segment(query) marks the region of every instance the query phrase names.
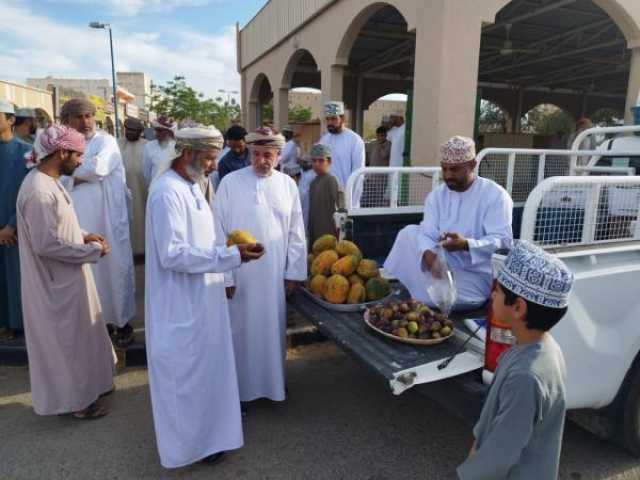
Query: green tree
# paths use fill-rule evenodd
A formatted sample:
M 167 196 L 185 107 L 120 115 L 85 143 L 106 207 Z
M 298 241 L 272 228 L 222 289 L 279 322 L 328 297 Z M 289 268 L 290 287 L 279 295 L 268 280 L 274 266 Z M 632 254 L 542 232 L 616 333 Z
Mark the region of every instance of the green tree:
M 158 114 L 164 114 L 178 121 L 191 121 L 202 124 L 215 126 L 221 130 L 226 129 L 232 120 L 240 116 L 240 108 L 235 99 L 225 101 L 220 97 L 213 99 L 208 98 L 188 85 L 184 76 L 177 76 L 165 85 L 154 88 L 152 95 L 152 109 Z
M 507 120 L 505 115 L 498 105 L 488 101 L 482 100 L 480 108 L 480 133 L 505 133 L 507 130 Z
M 575 123 L 572 117 L 567 113 L 554 105 L 548 104 L 541 104 L 529 111 L 523 118 L 522 130 L 526 132 L 541 135 L 553 135 L 559 132 L 572 132 L 575 128 Z
M 294 104 L 289 106 L 288 119 L 290 123 L 302 123 L 310 121 L 312 117 L 313 112 L 311 107 L 298 104 Z
M 594 113 L 591 117 L 594 126 L 604 127 L 615 126 L 624 124 L 624 119 L 620 117 L 617 111 L 613 109 L 609 108 L 602 108 Z

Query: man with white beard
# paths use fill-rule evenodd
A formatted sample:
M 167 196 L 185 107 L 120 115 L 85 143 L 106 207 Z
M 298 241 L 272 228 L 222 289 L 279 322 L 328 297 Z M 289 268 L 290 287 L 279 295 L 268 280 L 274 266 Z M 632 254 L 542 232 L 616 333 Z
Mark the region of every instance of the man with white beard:
M 102 309 L 102 317 L 106 323 L 116 327 L 113 333 L 116 344 L 123 347 L 133 342 L 133 330 L 129 323 L 135 317 L 135 291 L 133 257 L 130 240 L 128 209 L 128 194 L 123 163 L 119 148 L 115 138 L 104 132 L 95 130 L 95 107 L 89 100 L 82 98 L 73 98 L 65 103 L 61 110 L 62 123 L 76 130 L 85 136 L 87 144 L 82 157 L 83 162 L 65 182 L 67 188 L 71 194 L 81 229 L 103 235 L 112 249 L 112 253 L 102 261 L 92 266 Z
M 202 460 L 212 463 L 220 458 L 223 452 L 242 447 L 243 440 L 238 390 L 230 325 L 222 273 L 239 267 L 241 263 L 260 258 L 265 252 L 254 244 L 243 244 L 231 247 L 217 246 L 212 213 L 200 186 L 222 147 L 222 135 L 214 128 L 185 128 L 177 132 L 176 155 L 167 171 L 161 172 L 151 189 L 147 205 L 146 228 L 145 315 L 147 352 L 149 361 L 149 380 L 157 444 L 162 465 L 167 468 L 177 468 Z
M 261 398 L 277 401 L 285 401 L 285 379 L 284 364 L 286 352 L 286 295 L 307 277 L 307 250 L 304 224 L 298 189 L 293 179 L 275 169 L 285 142 L 283 136 L 275 133 L 270 128 L 262 128 L 247 135 L 246 141 L 251 153 L 251 165 L 226 175 L 220 183 L 214 203 L 218 242 L 222 243 L 233 230 L 249 231 L 265 247 L 266 253 L 262 261 L 243 266 L 233 273 L 233 280 L 227 275 L 229 304 L 241 401 L 246 402 Z
M 143 173 L 147 189 L 160 173 L 166 171 L 169 167 L 173 158 L 175 142 L 175 133 L 177 129 L 176 123 L 168 117 L 161 115 L 152 123 L 155 133 L 156 139 L 147 143 L 144 148 L 143 153 Z

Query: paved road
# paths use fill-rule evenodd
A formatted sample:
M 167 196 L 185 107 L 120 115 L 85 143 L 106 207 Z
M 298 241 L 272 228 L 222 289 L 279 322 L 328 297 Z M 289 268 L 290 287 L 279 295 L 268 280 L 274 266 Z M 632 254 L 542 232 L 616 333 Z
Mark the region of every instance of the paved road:
M 421 396 L 410 392 L 398 397 L 393 396 L 356 364 L 329 344 L 304 347 L 291 352 L 288 367 L 290 400 L 283 404 L 264 402 L 253 405 L 245 422 L 245 447 L 231 454 L 218 466 L 198 465 L 175 471 L 162 470 L 158 462 L 152 425 L 146 369 L 125 369 L 115 378 L 118 390 L 108 401 L 113 414 L 96 422 L 81 422 L 70 418 L 38 417 L 31 410 L 27 369 L 21 368 L 0 368 L 0 479 L 211 479 L 297 479 L 402 480 L 406 479 L 439 480 L 454 478 L 454 467 L 464 458 L 471 439 L 468 427 Z M 562 480 L 640 479 L 640 462 L 570 423 L 566 430 L 562 461 Z

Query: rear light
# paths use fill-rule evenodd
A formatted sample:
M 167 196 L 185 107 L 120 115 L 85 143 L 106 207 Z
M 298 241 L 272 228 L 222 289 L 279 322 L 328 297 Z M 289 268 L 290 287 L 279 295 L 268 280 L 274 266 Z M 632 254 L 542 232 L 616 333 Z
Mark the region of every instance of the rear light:
M 516 343 L 516 339 L 511 330 L 508 326 L 497 321 L 494 316 L 490 305 L 486 326 L 487 330 L 485 356 L 485 369 L 495 373 L 500 355 Z

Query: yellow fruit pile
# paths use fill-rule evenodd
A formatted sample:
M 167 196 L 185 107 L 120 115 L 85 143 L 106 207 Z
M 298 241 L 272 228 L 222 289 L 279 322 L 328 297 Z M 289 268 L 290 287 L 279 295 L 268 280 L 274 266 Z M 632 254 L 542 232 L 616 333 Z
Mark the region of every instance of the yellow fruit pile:
M 233 245 L 246 244 L 254 244 L 258 243 L 257 239 L 250 233 L 244 230 L 233 230 L 227 237 L 226 245 L 229 247 Z
M 380 277 L 378 265 L 374 260 L 363 259 L 361 251 L 355 243 L 345 240 L 339 241 L 332 235 L 324 235 L 316 240 L 312 247 L 312 253 L 308 257 L 310 275 L 307 284 L 307 288 L 316 295 L 330 303 L 337 304 L 358 304 L 382 299 L 390 293 L 390 288 L 388 282 Z

